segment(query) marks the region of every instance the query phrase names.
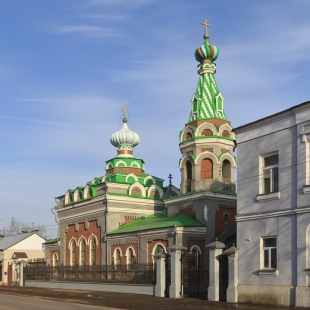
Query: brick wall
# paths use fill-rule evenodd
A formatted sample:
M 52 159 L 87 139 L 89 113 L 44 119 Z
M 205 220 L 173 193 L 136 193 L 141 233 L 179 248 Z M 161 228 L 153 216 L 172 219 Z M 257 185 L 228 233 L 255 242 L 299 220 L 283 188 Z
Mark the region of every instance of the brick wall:
M 153 240 L 148 242 L 147 247 L 148 251 L 147 258 L 147 263 L 151 263 L 153 262 L 153 258 L 152 255 L 154 247 L 158 245 L 157 244 L 163 245 L 165 249 L 167 252 L 168 242 L 167 240 L 159 239 L 153 239 Z
M 70 258 L 71 258 L 69 245 L 73 238 L 76 240 L 76 264 L 79 265 L 80 261 L 80 252 L 79 241 L 81 241 L 81 237 L 84 237 L 86 241 L 85 260 L 85 265 L 90 265 L 90 242 L 93 237 L 93 235 L 97 237 L 98 244 L 96 248 L 96 265 L 101 265 L 101 228 L 97 225 L 97 221 L 88 221 L 88 229 L 85 227 L 85 223 L 79 223 L 77 232 L 75 229 L 75 224 L 68 225 L 68 229 L 66 233 L 66 239 L 65 249 L 66 255 L 65 266 L 70 266 Z
M 55 266 L 59 266 L 60 264 L 60 251 L 58 250 L 56 251 L 51 251 L 50 254 L 50 259 L 48 263 L 49 263 L 49 266 L 54 266 L 53 262 L 53 258 L 54 254 L 56 254 L 58 258 L 58 264 Z
M 201 172 L 200 179 L 212 179 L 213 177 L 213 165 L 212 160 L 208 159 L 209 158 L 204 158 L 201 162 Z
M 236 207 L 234 206 L 229 206 L 223 205 L 219 207 L 219 210 L 215 217 L 215 236 L 217 237 L 224 232 L 225 229 L 227 224 L 231 225 L 236 223 L 235 219 L 236 211 Z M 225 214 L 228 214 L 228 218 L 227 223 L 225 223 Z
M 196 219 L 196 215 L 194 211 L 193 212 L 193 207 L 191 206 L 188 206 L 184 207 L 179 207 L 179 214 L 186 214 L 191 217 L 191 218 Z
M 128 243 L 124 244 L 119 244 L 113 245 L 110 247 L 111 259 L 111 263 L 115 262 L 114 257 L 113 259 L 114 253 L 117 248 L 121 250 L 121 265 L 127 265 L 127 258 L 126 254 L 129 247 L 130 249 L 130 247 L 134 249 L 135 258 L 135 262 L 138 262 L 138 244 L 136 243 Z

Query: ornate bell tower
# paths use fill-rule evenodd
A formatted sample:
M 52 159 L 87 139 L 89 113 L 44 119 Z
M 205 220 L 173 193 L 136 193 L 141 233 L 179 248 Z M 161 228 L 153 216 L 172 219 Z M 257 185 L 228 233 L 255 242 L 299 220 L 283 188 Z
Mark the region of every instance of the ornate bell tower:
M 195 50 L 195 58 L 199 62 L 198 69 L 199 79 L 196 91 L 191 100 L 191 109 L 188 122 L 180 133 L 180 143 L 179 145 L 182 156 L 179 164 L 181 172 L 181 182 L 180 189 L 182 194 L 207 190 L 221 192 L 231 192 L 235 193 L 234 172 L 236 165 L 236 160 L 233 155 L 234 143 L 234 134 L 230 123 L 227 119 L 224 110 L 224 98 L 218 89 L 215 79 L 216 65 L 214 62 L 218 57 L 219 51 L 217 47 L 209 43 L 208 27 L 211 26 L 206 19 L 201 23 L 205 26 L 204 33 L 204 43 Z

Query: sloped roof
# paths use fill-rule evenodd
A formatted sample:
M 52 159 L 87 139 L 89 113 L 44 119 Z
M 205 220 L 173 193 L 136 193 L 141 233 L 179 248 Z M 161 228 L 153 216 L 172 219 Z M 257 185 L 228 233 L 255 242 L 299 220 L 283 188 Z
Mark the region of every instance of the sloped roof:
M 1 237 L 0 240 L 0 250 L 4 250 L 18 243 L 32 235 L 36 233 L 32 232 L 28 232 L 30 233 L 24 233 L 16 235 Z
M 180 227 L 202 227 L 206 226 L 185 214 L 178 214 L 172 217 L 168 217 L 163 214 L 159 214 L 161 215 L 155 214 L 157 215 L 150 215 L 146 217 L 138 219 L 132 222 L 119 227 L 119 228 L 107 233 L 109 235 L 123 233 L 133 232 L 152 229 L 171 227 L 175 226 Z
M 28 258 L 27 254 L 24 252 L 14 252 L 12 256 L 12 258 L 18 258 L 16 259 L 24 258 Z

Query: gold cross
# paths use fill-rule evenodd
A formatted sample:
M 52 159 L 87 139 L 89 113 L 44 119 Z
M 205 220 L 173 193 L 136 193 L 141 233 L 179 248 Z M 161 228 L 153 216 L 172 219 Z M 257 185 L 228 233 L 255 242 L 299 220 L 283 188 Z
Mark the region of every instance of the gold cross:
M 126 120 L 126 113 L 129 112 L 129 111 L 125 105 L 121 110 L 124 112 L 124 117 Z
M 205 33 L 205 37 L 208 38 L 209 38 L 208 27 L 210 27 L 211 26 L 207 20 L 205 18 L 201 24 L 203 24 L 205 27 L 204 31 Z

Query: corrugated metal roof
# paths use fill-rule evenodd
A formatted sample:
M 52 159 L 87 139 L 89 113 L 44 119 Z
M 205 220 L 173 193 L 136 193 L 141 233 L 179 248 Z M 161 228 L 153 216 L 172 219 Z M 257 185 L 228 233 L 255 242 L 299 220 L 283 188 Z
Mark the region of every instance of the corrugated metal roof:
M 4 250 L 14 245 L 32 235 L 36 233 L 32 232 L 28 232 L 30 233 L 24 233 L 16 235 L 1 237 L 0 240 L 0 250 Z
M 163 214 L 158 215 L 151 215 L 144 218 L 141 218 L 132 222 L 119 227 L 119 228 L 108 233 L 107 234 L 109 235 L 121 233 L 125 233 L 139 231 L 152 229 L 159 228 L 172 227 L 176 225 L 178 227 L 203 227 L 206 226 L 196 220 L 185 214 L 178 214 L 172 217 L 168 217 Z

